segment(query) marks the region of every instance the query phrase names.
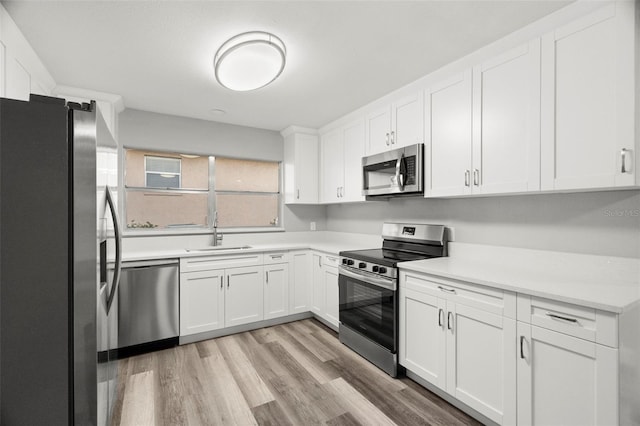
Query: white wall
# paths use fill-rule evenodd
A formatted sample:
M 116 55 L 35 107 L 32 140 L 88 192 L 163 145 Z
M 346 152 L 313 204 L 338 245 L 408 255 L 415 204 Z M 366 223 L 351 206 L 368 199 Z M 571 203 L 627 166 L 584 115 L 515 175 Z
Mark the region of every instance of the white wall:
M 132 109 L 126 109 L 119 115 L 118 132 L 119 145 L 124 147 L 149 149 L 173 152 L 200 154 L 273 161 L 282 161 L 284 153 L 282 137 L 279 132 L 162 114 Z M 282 219 L 286 231 L 309 231 L 309 222 L 316 221 L 317 230 L 326 229 L 326 208 L 322 206 L 284 206 Z
M 454 227 L 456 241 L 461 242 L 617 256 L 640 258 L 640 190 L 563 194 L 546 194 L 454 199 L 393 199 L 387 202 L 370 202 L 353 205 L 332 205 L 327 208 L 327 230 L 359 233 L 380 234 L 382 221 L 411 221 L 440 224 Z

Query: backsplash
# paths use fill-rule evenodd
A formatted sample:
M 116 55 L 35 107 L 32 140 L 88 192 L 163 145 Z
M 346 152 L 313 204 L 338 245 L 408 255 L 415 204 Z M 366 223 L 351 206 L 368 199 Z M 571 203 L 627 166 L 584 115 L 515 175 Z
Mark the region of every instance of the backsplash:
M 380 234 L 383 221 L 410 221 L 441 224 L 454 228 L 455 241 L 469 243 L 593 254 L 640 258 L 640 191 L 635 190 L 605 192 L 537 194 L 517 196 L 504 196 L 449 199 L 395 199 L 385 202 L 370 202 L 358 204 L 330 205 L 327 209 L 327 231 Z

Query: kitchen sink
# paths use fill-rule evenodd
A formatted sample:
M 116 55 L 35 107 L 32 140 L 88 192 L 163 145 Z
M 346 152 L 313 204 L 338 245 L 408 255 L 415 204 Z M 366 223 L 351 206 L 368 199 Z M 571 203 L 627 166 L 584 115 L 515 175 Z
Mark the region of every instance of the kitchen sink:
M 201 252 L 231 250 L 243 250 L 252 248 L 253 247 L 248 245 L 245 245 L 241 246 L 215 246 L 202 248 L 192 249 L 187 249 L 187 252 Z

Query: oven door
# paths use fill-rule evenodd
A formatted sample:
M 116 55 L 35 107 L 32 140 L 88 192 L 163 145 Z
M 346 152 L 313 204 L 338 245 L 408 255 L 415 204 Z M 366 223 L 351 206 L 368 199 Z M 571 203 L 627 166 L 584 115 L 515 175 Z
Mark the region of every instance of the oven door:
M 342 325 L 346 326 L 387 349 L 393 353 L 397 352 L 397 280 L 362 274 L 340 266 L 339 281 L 339 319 Z

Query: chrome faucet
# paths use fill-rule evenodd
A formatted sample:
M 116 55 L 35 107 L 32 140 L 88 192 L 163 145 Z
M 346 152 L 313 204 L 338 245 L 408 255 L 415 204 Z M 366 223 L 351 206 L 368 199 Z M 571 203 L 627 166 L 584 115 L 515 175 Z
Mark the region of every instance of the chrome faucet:
M 221 244 L 223 239 L 223 234 L 218 234 L 217 228 L 218 222 L 218 216 L 217 211 L 214 212 L 213 229 L 213 246 L 217 246 Z

